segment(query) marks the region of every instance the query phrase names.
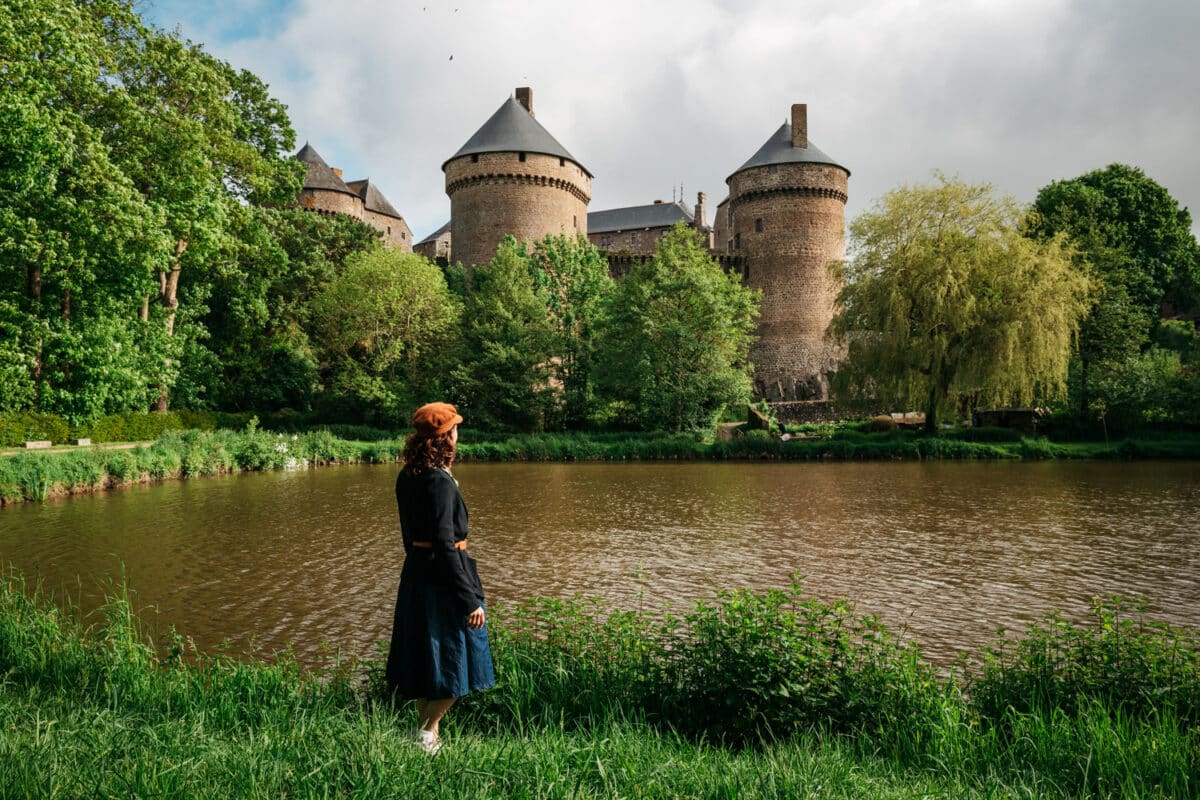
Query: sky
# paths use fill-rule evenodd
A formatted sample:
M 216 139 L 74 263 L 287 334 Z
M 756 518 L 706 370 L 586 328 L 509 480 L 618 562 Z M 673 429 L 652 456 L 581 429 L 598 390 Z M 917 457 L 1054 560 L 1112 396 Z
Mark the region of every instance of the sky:
M 138 8 L 148 20 L 204 45 L 208 52 L 260 76 L 289 110 L 300 147 L 307 140 L 348 179 L 369 177 L 405 217 L 418 241 L 450 219 L 441 166 L 519 86 L 532 86 L 535 117 L 594 177 L 590 211 L 682 198 L 691 207 L 699 190 L 708 194 L 708 223 L 727 190 L 725 180 L 788 119 L 792 103 L 807 103 L 809 140 L 850 171 L 847 222 L 901 185 L 931 182 L 936 170 L 1032 202 L 1041 186 L 1119 162 L 1140 167 L 1193 213 L 1193 231 L 1200 231 L 1200 59 L 1193 54 L 1200 37 L 1200 1 L 1182 0 L 609 0 L 509 0 L 143 0 Z

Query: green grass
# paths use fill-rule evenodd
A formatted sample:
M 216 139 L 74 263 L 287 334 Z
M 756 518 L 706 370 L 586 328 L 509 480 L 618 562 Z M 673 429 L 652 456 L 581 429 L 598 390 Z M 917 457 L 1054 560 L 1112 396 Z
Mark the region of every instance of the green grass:
M 593 602 L 544 600 L 495 612 L 490 622 L 499 688 L 468 697 L 444 723 L 445 751 L 431 760 L 408 742 L 412 708 L 394 709 L 378 695 L 379 664 L 333 664 L 320 673 L 304 673 L 289 659 L 213 657 L 187 650 L 179 636 L 168 636 L 160 649 L 147 643 L 122 589 L 116 585 L 100 619 L 85 629 L 71 609 L 59 609 L 14 575 L 0 582 L 0 796 L 18 797 L 848 797 L 1195 797 L 1200 786 L 1200 644 L 1196 632 L 1148 622 L 1125 600 L 1099 604 L 1091 618 L 1077 624 L 1050 617 L 1019 640 L 1003 640 L 947 677 L 930 668 L 913 644 L 900 644 L 878 621 L 857 615 L 847 603 L 826 604 L 804 596 L 798 586 L 764 593 L 733 592 L 673 620 L 607 609 Z

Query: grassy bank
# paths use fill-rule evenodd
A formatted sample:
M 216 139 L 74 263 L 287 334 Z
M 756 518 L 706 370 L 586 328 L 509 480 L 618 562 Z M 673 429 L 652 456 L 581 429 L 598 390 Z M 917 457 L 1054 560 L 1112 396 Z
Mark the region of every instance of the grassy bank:
M 1025 438 L 1007 431 L 989 433 L 987 428 L 930 437 L 909 431 L 870 433 L 850 427 L 814 427 L 787 441 L 757 431 L 730 441 L 713 441 L 710 435 L 655 433 L 587 433 L 492 435 L 465 431 L 458 449 L 460 461 L 778 460 L 783 461 L 823 460 L 1026 459 L 1137 459 L 1200 458 L 1200 434 L 1183 433 L 1102 443 L 1084 442 L 1055 443 L 1043 438 Z M 327 429 L 287 435 L 249 428 L 243 431 L 168 431 L 152 444 L 125 449 L 82 448 L 67 452 L 23 452 L 0 459 L 0 505 L 103 490 L 135 483 L 246 471 L 294 468 L 337 463 L 377 463 L 397 461 L 401 449 L 400 440 L 356 441 L 339 438 Z
M 37 598 L 18 578 L 0 582 L 0 786 L 5 797 L 91 796 L 244 797 L 942 797 L 1195 797 L 1200 779 L 1200 646 L 1195 633 L 1144 622 L 1127 604 L 1108 603 L 1083 625 L 1054 618 L 974 659 L 957 677 L 941 677 L 909 646 L 844 604 L 824 604 L 803 596 L 797 588 L 760 594 L 732 593 L 677 620 L 657 620 L 581 602 L 541 601 L 495 613 L 490 624 L 500 686 L 457 707 L 443 730 L 448 749 L 431 760 L 407 742 L 412 709 L 393 710 L 377 695 L 378 663 L 305 675 L 290 662 L 239 661 L 184 652 L 176 637 L 159 650 L 146 644 L 127 600 L 116 594 L 92 628 Z

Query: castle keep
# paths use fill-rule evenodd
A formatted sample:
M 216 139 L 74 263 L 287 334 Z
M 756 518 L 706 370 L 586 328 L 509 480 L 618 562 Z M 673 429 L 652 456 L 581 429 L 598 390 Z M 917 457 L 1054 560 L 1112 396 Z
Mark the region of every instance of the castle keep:
M 296 156 L 309 166 L 300 205 L 319 211 L 348 214 L 385 230 L 386 241 L 443 263 L 486 264 L 506 234 L 530 243 L 551 235 L 583 235 L 607 253 L 612 271 L 619 274 L 629 262 L 651 256 L 659 238 L 680 221 L 704 234 L 714 257 L 728 270 L 739 271 L 745 284 L 763 292 L 757 339 L 751 350 L 756 396 L 772 401 L 822 401 L 828 398 L 827 376 L 842 356 L 823 337 L 834 312 L 834 301 L 840 286 L 829 276 L 829 263 L 844 259 L 844 217 L 849 171 L 808 141 L 807 106 L 792 105 L 790 119 L 726 179 L 729 196 L 718 204 L 712 229 L 707 225 L 705 194 L 699 192 L 694 209 L 679 201 L 589 212 L 592 174 L 534 118 L 532 90 L 522 86 L 442 166 L 452 219 L 414 246 L 405 221 L 368 180 L 346 183 L 308 144 Z
M 825 341 L 824 334 L 834 314 L 834 301 L 840 288 L 829 274 L 828 264 L 845 258 L 843 231 L 849 172 L 808 141 L 806 104 L 793 105 L 790 124 L 785 122 L 752 157 L 727 178 L 729 197 L 718 206 L 715 237 L 729 253 L 742 253 L 744 283 L 763 292 L 757 340 L 749 356 L 755 368 L 756 395 L 771 401 L 828 399 L 827 376 L 841 356 Z

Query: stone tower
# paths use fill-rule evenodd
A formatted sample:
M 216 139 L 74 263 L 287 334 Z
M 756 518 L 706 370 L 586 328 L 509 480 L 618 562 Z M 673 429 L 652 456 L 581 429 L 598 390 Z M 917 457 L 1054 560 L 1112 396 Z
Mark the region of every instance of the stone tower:
M 359 219 L 363 218 L 364 200 L 344 182 L 340 170 L 331 168 L 314 148 L 306 142 L 305 146 L 296 154 L 295 158 L 305 164 L 307 169 L 299 199 L 299 205 L 303 208 L 328 213 L 340 213 Z
M 823 338 L 834 311 L 834 300 L 840 288 L 828 273 L 829 263 L 845 259 L 844 218 L 849 172 L 807 140 L 807 105 L 792 105 L 790 122 L 785 122 L 752 157 L 727 178 L 729 193 L 726 212 L 729 218 L 723 227 L 730 251 L 743 257 L 745 284 L 763 291 L 757 341 L 750 351 L 756 396 L 772 401 L 828 399 L 827 373 L 835 368 L 841 354 Z
M 468 265 L 489 263 L 504 235 L 512 234 L 520 241 L 536 241 L 549 234 L 587 234 L 587 208 L 591 195 L 591 174 L 534 118 L 531 89 L 524 87 L 516 89 L 516 97 L 508 99 L 443 166 L 446 190 L 451 202 L 451 260 Z

